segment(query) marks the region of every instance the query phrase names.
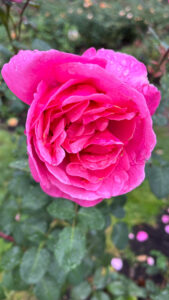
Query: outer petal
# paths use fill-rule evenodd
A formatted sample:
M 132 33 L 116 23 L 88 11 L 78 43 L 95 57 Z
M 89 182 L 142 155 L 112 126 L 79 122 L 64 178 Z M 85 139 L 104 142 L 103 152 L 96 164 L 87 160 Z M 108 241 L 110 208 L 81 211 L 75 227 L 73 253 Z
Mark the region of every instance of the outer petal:
M 42 80 L 46 82 L 49 86 L 56 86 L 60 84 L 56 81 L 57 67 L 58 65 L 69 62 L 76 62 L 98 64 L 103 67 L 104 67 L 106 63 L 104 59 L 95 57 L 89 58 L 62 52 L 55 50 L 43 51 L 33 50 L 35 51 L 26 50 L 22 50 L 12 58 L 9 63 L 5 64 L 2 70 L 2 75 L 9 88 L 13 93 L 25 103 L 30 104 L 33 100 L 33 96 L 36 91 L 38 83 Z
M 85 207 L 89 207 L 94 206 L 101 202 L 103 200 L 102 198 L 94 200 L 84 200 L 78 199 L 74 197 L 71 197 L 70 194 L 65 194 L 67 193 L 62 192 L 55 186 L 51 185 L 50 188 L 46 187 L 41 184 L 41 187 L 44 192 L 53 197 L 59 197 L 66 198 L 70 200 L 75 202 L 81 206 Z
M 144 118 L 146 114 L 149 114 L 149 112 L 146 101 L 142 94 L 134 88 L 122 81 L 113 73 L 110 77 L 110 72 L 106 70 L 95 64 L 70 63 L 66 63 L 58 66 L 57 70 L 56 79 L 63 80 L 63 82 L 67 81 L 71 79 L 78 79 L 79 82 L 83 82 L 87 81 L 89 83 L 101 92 L 105 93 L 105 95 L 109 96 L 112 104 L 121 106 L 122 105 L 124 106 L 125 102 L 128 106 L 128 102 L 132 100 L 136 105 L 141 117 L 142 115 Z
M 133 87 L 143 94 L 146 99 L 148 107 L 150 111 L 151 115 L 153 115 L 159 104 L 161 96 L 159 90 L 154 86 L 149 84 L 147 77 L 147 71 L 145 65 L 132 56 L 124 53 L 117 52 L 110 50 L 101 49 L 97 51 L 93 48 L 86 50 L 86 52 L 82 55 L 89 58 L 93 57 L 97 57 L 106 59 L 107 61 L 106 69 L 114 75 L 115 75 L 130 86 Z

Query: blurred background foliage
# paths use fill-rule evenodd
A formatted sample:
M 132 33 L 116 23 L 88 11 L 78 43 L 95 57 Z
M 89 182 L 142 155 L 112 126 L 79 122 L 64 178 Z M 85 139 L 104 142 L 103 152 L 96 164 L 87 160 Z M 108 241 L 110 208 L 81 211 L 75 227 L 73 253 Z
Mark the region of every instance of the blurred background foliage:
M 33 49 L 46 50 L 53 48 L 58 50 L 80 54 L 89 47 L 108 48 L 131 54 L 146 64 L 150 81 L 160 88 L 162 95 L 162 101 L 153 119 L 157 140 L 157 144 L 152 156 L 146 167 L 146 180 L 140 187 L 125 196 L 110 199 L 93 208 L 85 209 L 76 207 L 72 202 L 60 200 L 55 201 L 43 193 L 35 182 L 31 178 L 27 164 L 26 141 L 24 134 L 24 126 L 28 107 L 9 91 L 1 77 L 0 80 L 0 236 L 0 300 L 64 300 L 68 299 L 77 300 L 137 300 L 141 299 L 154 300 L 168 300 L 169 290 L 169 274 L 168 270 L 169 244 L 169 198 L 169 63 L 169 5 L 167 0 L 102 0 L 34 0 L 21 3 L 15 3 L 9 0 L 0 0 L 0 67 L 21 49 Z M 123 267 L 119 272 L 110 265 L 112 257 L 121 258 L 123 262 Z M 147 232 L 149 238 L 144 242 L 139 242 L 136 237 L 139 231 Z M 148 264 L 148 256 L 154 260 L 153 265 Z M 74 239 L 70 241 L 73 231 Z M 74 228 L 74 218 L 77 222 Z

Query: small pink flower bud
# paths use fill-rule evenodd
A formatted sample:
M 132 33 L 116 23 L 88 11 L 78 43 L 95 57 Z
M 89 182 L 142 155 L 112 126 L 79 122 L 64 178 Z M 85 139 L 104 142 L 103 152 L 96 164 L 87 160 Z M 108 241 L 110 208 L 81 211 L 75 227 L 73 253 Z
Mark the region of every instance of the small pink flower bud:
M 15 219 L 18 223 L 20 220 L 20 214 L 18 214 L 20 213 L 16 214 Z
M 153 266 L 155 262 L 153 257 L 147 257 L 147 264 L 151 266 Z
M 123 267 L 123 262 L 121 258 L 113 258 L 111 261 L 111 265 L 116 271 L 120 271 Z
M 169 225 L 166 225 L 164 229 L 167 234 L 169 234 Z
M 162 215 L 161 219 L 162 223 L 166 224 L 169 223 L 169 215 Z
M 133 233 L 129 233 L 128 238 L 131 240 L 133 240 L 135 236 Z
M 149 237 L 147 232 L 143 231 L 139 231 L 136 236 L 136 239 L 140 242 L 145 242 Z

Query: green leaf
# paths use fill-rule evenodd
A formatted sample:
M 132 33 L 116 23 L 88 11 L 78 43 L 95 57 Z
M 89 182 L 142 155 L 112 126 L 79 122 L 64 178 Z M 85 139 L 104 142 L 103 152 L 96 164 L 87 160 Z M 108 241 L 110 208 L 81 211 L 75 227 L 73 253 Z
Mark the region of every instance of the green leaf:
M 124 286 L 124 282 L 119 280 L 120 281 L 114 281 L 110 283 L 107 287 L 108 291 L 114 296 L 121 296 L 125 295 L 125 289 L 126 287 Z
M 118 249 L 123 249 L 127 246 L 128 242 L 128 228 L 126 224 L 127 223 L 121 222 L 117 223 L 114 226 L 112 235 L 112 239 L 115 245 Z
M 133 282 L 130 280 L 126 286 L 126 290 L 128 295 L 138 297 L 144 298 L 145 300 L 146 296 L 146 292 L 145 289 L 138 286 Z
M 3 269 L 4 270 L 11 270 L 17 266 L 18 265 L 19 265 L 21 258 L 22 252 L 20 248 L 16 246 L 13 247 L 4 254 L 1 261 L 1 266 Z
M 7 49 L 4 45 L 0 44 L 0 52 L 3 56 L 4 58 L 8 59 L 12 56 L 12 52 L 9 51 L 8 48 Z
M 71 220 L 75 217 L 75 213 L 74 204 L 69 200 L 61 198 L 58 198 L 52 202 L 53 203 L 49 205 L 47 209 L 49 214 L 54 218 L 56 218 L 66 220 Z
M 8 290 L 17 290 L 21 291 L 22 290 L 26 290 L 28 287 L 28 285 L 21 279 L 19 270 L 20 269 L 16 268 L 12 271 L 6 271 L 3 275 L 2 286 Z
M 100 231 L 100 232 L 92 230 L 89 234 L 88 237 L 89 249 L 88 249 L 91 254 L 95 256 L 99 257 L 99 261 L 102 256 L 104 252 L 105 246 L 105 235 L 103 231 Z
M 27 187 L 27 192 L 25 193 L 23 198 L 22 199 L 22 207 L 26 209 L 38 210 L 46 205 L 49 201 L 49 197 L 41 190 L 39 186 L 33 186 L 29 185 L 28 189 Z
M 51 46 L 46 42 L 42 40 L 36 38 L 36 39 L 33 40 L 32 45 L 32 49 L 36 49 L 42 51 L 50 50 L 51 48 Z
M 99 210 L 99 209 L 93 207 L 87 208 L 82 207 L 79 211 L 78 216 L 79 223 L 81 224 L 83 228 L 88 228 L 92 230 L 102 230 L 104 228 L 105 224 L 104 218 L 102 214 Z
M 156 295 L 151 296 L 151 299 L 154 300 L 168 300 L 169 290 L 169 284 L 167 284 L 167 286 L 161 291 Z
M 7 16 L 5 12 L 1 7 L 0 10 L 0 20 L 2 23 L 3 24 L 6 26 L 7 26 Z
M 156 266 L 157 270 L 164 271 L 162 272 L 166 271 L 167 267 L 168 269 L 168 261 L 167 257 L 160 252 L 161 251 L 156 250 L 152 250 L 151 252 L 151 256 L 152 255 L 156 257 Z
M 169 194 L 169 166 L 160 167 L 160 166 L 153 165 L 147 167 L 147 171 L 150 187 L 153 193 L 159 198 L 167 197 Z
M 107 269 L 106 272 L 103 272 L 103 270 L 104 269 L 101 268 L 97 269 L 94 275 L 93 283 L 96 289 L 102 289 L 108 284 L 109 274 Z
M 22 226 L 21 222 L 15 222 L 15 224 L 13 230 L 13 237 L 15 241 L 18 244 L 16 245 L 20 245 L 25 246 L 26 245 L 26 241 L 27 237 L 25 235 L 22 230 Z
M 5 199 L 5 200 L 1 207 L 0 214 L 0 225 L 1 231 L 2 231 L 7 234 L 11 234 L 11 233 L 13 230 L 15 217 L 18 211 L 18 203 L 17 203 L 15 198 L 8 198 L 10 199 Z
M 59 300 L 60 298 L 60 289 L 59 287 L 53 279 L 49 277 L 45 277 L 35 286 L 34 291 L 35 295 L 41 300 Z
M 27 191 L 29 188 L 30 184 L 30 180 L 29 176 L 27 176 L 25 172 L 21 171 L 16 171 L 15 173 L 14 171 L 14 176 L 10 182 L 8 188 L 12 195 L 21 197 L 25 195 L 26 194 L 25 191 Z
M 158 294 L 160 290 L 160 288 L 151 280 L 147 279 L 146 282 L 146 290 L 147 290 L 149 294 Z
M 6 271 L 8 272 L 4 272 L 2 282 L 3 287 L 9 290 L 13 290 L 14 288 L 14 280 L 12 271 Z
M 58 229 L 53 230 L 50 234 L 49 236 L 48 234 L 48 240 L 47 238 L 46 244 L 49 250 L 53 252 L 55 248 L 57 242 L 59 238 L 59 234 L 61 230 L 57 228 Z
M 123 207 L 126 202 L 126 197 L 124 196 L 121 196 L 114 198 L 113 201 L 110 206 L 110 212 L 117 218 L 123 218 L 125 216 L 125 212 L 124 207 Z
M 77 285 L 81 283 L 86 278 L 90 275 L 92 274 L 93 265 L 93 261 L 89 258 L 86 258 L 81 264 L 74 269 L 69 272 L 68 277 L 68 282 L 73 285 Z
M 117 206 L 115 206 L 111 208 L 111 212 L 115 217 L 121 219 L 119 218 L 124 218 L 125 215 L 125 211 L 123 207 Z
M 109 296 L 107 296 L 109 295 L 104 292 L 98 291 L 100 292 L 95 293 L 95 295 L 90 299 L 93 300 L 111 300 Z
M 74 287 L 71 292 L 71 294 L 72 300 L 86 300 L 89 296 L 92 290 L 91 287 L 87 281 L 82 282 L 84 283 L 79 284 L 79 285 Z
M 0 282 L 0 300 L 6 299 L 5 298 L 5 296 L 3 287 Z
M 20 273 L 21 277 L 26 283 L 30 284 L 34 284 L 40 281 L 41 278 L 43 277 L 47 270 L 49 263 L 50 257 L 49 253 L 46 249 L 42 249 L 33 247 L 26 251 L 22 259 L 22 262 L 20 268 Z
M 69 271 L 79 265 L 83 258 L 85 254 L 85 237 L 82 232 L 78 228 L 72 227 L 68 227 L 63 229 L 61 233 L 59 235 L 59 241 L 57 242 L 56 247 L 54 251 L 56 258 L 60 266 L 62 266 L 63 270 L 65 271 Z
M 153 124 L 157 126 L 166 126 L 168 122 L 168 118 L 162 114 L 158 113 L 157 113 L 152 117 L 153 119 Z
M 16 169 L 23 171 L 30 172 L 30 170 L 28 164 L 28 160 L 24 159 L 20 160 L 18 160 L 13 162 L 9 164 L 10 167 Z
M 47 230 L 47 223 L 44 221 L 34 217 L 30 217 L 21 224 L 20 223 L 21 229 L 25 237 L 31 241 L 38 243 L 44 239 L 45 238 L 45 234 Z
M 11 250 L 12 244 L 11 243 L 7 243 L 4 239 L 0 238 L 0 260 L 2 256 L 2 255 L 6 253 L 10 248 Z
M 48 268 L 48 271 L 47 271 L 51 278 L 52 277 L 54 279 L 56 284 L 59 284 L 59 286 L 63 285 L 66 279 L 67 273 L 65 273 L 61 265 L 60 267 L 55 257 L 52 257 L 51 262 Z

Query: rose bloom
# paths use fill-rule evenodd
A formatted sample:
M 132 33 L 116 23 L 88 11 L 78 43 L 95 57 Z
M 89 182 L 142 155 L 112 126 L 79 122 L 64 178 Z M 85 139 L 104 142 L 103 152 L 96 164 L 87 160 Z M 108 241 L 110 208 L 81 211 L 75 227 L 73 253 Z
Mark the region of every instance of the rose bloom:
M 63 197 L 74 201 L 83 206 L 92 206 L 98 204 L 102 199 L 127 193 L 139 185 L 145 178 L 145 162 L 149 159 L 156 142 L 156 138 L 152 126 L 152 116 L 160 102 L 160 92 L 148 82 L 146 67 L 132 56 L 110 50 L 101 49 L 97 51 L 92 47 L 81 56 L 75 55 L 54 50 L 46 51 L 21 51 L 15 56 L 2 68 L 2 75 L 8 86 L 15 95 L 30 106 L 28 113 L 26 124 L 27 147 L 30 169 L 35 180 L 40 183 L 41 188 L 48 194 L 55 197 Z
M 23 0 L 11 0 L 11 2 L 19 3 L 23 2 Z

